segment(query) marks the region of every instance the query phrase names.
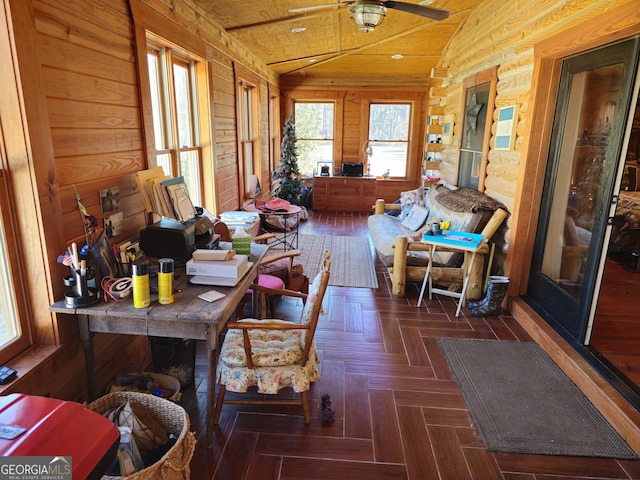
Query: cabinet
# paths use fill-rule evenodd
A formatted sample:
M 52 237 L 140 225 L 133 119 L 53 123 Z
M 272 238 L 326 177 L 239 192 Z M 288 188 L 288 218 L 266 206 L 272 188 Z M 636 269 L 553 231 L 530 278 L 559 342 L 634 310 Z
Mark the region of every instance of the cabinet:
M 313 201 L 313 209 L 323 211 L 370 212 L 376 200 L 376 177 L 358 177 L 328 176 L 330 177 L 314 176 Z

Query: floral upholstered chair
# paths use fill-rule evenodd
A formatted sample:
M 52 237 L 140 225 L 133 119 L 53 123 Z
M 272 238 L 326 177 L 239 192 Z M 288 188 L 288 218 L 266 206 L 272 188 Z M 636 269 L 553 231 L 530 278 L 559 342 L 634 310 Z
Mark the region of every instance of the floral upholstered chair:
M 245 393 L 249 387 L 257 387 L 257 393 L 275 395 L 283 388 L 292 387 L 295 392 L 300 394 L 300 399 L 267 401 L 273 404 L 302 405 L 304 414 L 305 423 L 309 423 L 311 416 L 308 401 L 308 392 L 313 382 L 319 379 L 319 359 L 313 339 L 322 307 L 322 302 L 329 281 L 330 271 L 329 251 L 324 253 L 323 260 L 323 267 L 309 287 L 308 294 L 292 291 L 287 294 L 306 299 L 299 323 L 273 319 L 264 320 L 246 319 L 228 323 L 228 331 L 220 351 L 216 375 L 220 388 L 217 398 L 214 415 L 214 424 L 218 424 L 223 402 L 240 404 L 255 403 L 264 403 L 265 400 L 225 400 L 225 391 Z

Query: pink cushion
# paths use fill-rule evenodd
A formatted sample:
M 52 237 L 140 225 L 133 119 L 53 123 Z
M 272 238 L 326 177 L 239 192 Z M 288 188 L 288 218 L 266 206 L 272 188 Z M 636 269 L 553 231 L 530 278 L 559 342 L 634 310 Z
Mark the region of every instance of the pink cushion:
M 284 289 L 284 284 L 283 280 L 275 276 L 262 274 L 259 274 L 258 281 L 258 285 L 263 286 L 268 288 L 279 289 Z M 252 289 L 248 289 L 246 293 L 252 293 Z

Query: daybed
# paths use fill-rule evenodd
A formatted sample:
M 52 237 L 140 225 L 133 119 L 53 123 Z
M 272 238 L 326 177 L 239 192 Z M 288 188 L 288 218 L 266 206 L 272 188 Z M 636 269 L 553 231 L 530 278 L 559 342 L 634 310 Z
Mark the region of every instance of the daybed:
M 421 236 L 430 226 L 434 219 L 451 222 L 450 230 L 479 233 L 496 245 L 496 250 L 501 252 L 504 247 L 504 231 L 506 227 L 503 222 L 507 215 L 505 206 L 488 196 L 475 190 L 439 184 L 430 188 L 423 196 L 421 188 L 403 194 L 404 201 L 400 204 L 385 204 L 383 200 L 376 200 L 375 213 L 368 218 L 369 233 L 379 258 L 388 269 L 391 276 L 393 296 L 404 296 L 406 283 L 411 281 L 419 282 L 423 280 L 428 260 L 427 246 L 420 241 Z M 451 291 L 458 291 L 462 284 L 462 264 L 464 256 L 460 252 L 452 253 L 439 251 L 434 258 L 433 283 Z M 411 199 L 416 200 L 416 193 L 428 211 L 427 217 L 423 227 L 415 231 L 408 230 L 401 223 L 404 215 L 392 216 L 393 210 L 407 210 L 411 208 Z M 490 252 L 489 244 L 475 259 L 467 289 L 466 300 L 476 300 L 481 298 L 483 291 L 485 260 L 485 254 Z

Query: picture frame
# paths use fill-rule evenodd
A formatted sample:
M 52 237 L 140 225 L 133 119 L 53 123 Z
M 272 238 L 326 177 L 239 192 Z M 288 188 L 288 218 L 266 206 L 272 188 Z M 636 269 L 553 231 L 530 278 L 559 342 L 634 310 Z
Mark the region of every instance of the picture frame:
M 503 107 L 498 110 L 498 115 L 496 133 L 494 145 L 494 149 L 499 150 L 511 150 L 514 148 L 515 138 L 515 130 L 517 125 L 518 111 L 517 105 L 512 105 L 507 107 Z
M 449 114 L 444 116 L 443 132 L 442 137 L 442 144 L 451 144 L 453 140 L 454 116 L 453 114 Z
M 106 236 L 110 238 L 122 234 L 123 230 L 123 212 L 120 212 L 104 217 L 103 221 L 104 225 L 104 229 Z
M 99 194 L 100 198 L 101 211 L 103 214 L 118 210 L 119 210 L 120 206 L 119 191 L 119 187 L 115 186 L 107 189 L 100 190 Z
M 93 252 L 100 267 L 101 272 L 103 276 L 118 277 L 122 277 L 122 271 L 121 266 L 116 257 L 105 232 L 103 231 L 96 243 L 92 247 Z

